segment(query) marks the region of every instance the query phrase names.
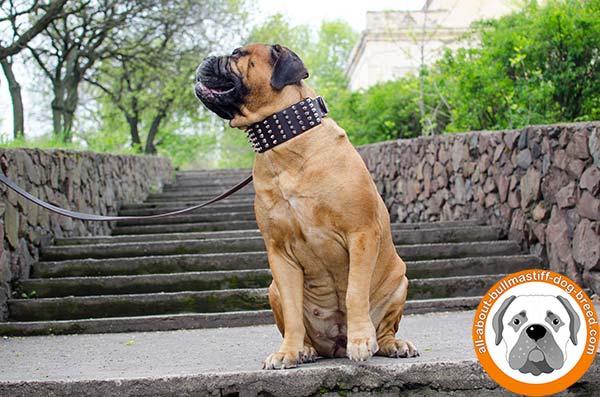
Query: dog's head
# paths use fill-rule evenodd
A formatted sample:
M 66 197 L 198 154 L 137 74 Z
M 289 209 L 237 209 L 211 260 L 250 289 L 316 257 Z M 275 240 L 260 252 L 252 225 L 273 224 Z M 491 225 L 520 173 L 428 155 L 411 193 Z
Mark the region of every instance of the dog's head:
M 537 376 L 542 373 L 549 373 L 562 367 L 565 361 L 569 340 L 573 345 L 577 345 L 577 335 L 580 325 L 579 317 L 567 299 L 561 296 L 541 295 L 510 296 L 504 301 L 493 319 L 493 328 L 496 335 L 495 344 L 506 343 L 506 358 L 511 368 L 524 373 L 530 373 Z
M 232 127 L 243 127 L 260 120 L 302 98 L 301 92 L 302 80 L 308 77 L 308 72 L 302 60 L 291 50 L 280 45 L 253 44 L 245 47 L 235 49 L 231 54 L 218 57 L 212 56 L 205 59 L 196 71 L 195 94 L 207 108 L 223 118 L 229 120 Z

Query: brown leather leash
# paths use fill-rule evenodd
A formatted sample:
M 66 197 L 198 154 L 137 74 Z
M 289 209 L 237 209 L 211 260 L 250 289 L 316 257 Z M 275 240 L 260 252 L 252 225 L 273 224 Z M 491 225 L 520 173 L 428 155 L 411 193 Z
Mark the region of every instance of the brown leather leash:
M 53 205 L 34 196 L 17 185 L 0 171 L 0 182 L 4 183 L 8 188 L 29 201 L 48 210 L 57 214 L 77 219 L 88 221 L 99 221 L 103 222 L 112 221 L 140 220 L 166 218 L 167 217 L 183 214 L 199 209 L 225 199 L 249 184 L 253 179 L 252 174 L 239 183 L 223 193 L 216 197 L 203 203 L 179 210 L 154 215 L 142 216 L 107 216 L 83 213 L 69 210 Z

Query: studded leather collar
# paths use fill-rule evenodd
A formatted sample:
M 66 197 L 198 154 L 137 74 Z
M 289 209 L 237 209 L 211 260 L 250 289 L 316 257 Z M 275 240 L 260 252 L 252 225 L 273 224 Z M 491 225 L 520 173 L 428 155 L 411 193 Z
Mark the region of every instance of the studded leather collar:
M 312 128 L 321 124 L 321 119 L 327 115 L 328 109 L 323 98 L 319 96 L 315 98 L 307 98 L 283 110 L 272 115 L 260 122 L 254 124 L 247 128 L 246 132 L 248 137 L 248 141 L 252 146 L 255 152 L 262 153 L 275 147 L 307 131 Z

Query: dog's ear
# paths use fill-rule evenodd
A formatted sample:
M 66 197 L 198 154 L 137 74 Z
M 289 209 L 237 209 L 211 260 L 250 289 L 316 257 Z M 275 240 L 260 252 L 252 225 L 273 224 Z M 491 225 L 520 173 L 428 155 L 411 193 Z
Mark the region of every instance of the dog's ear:
M 297 54 L 290 50 L 280 45 L 277 44 L 272 46 L 272 56 L 274 64 L 271 79 L 271 85 L 277 90 L 281 90 L 286 86 L 292 84 L 296 84 L 309 76 L 308 72 L 304 64 Z
M 580 326 L 580 321 L 579 317 L 573 308 L 568 300 L 562 296 L 557 296 L 557 298 L 565 308 L 567 310 L 570 320 L 570 338 L 573 344 L 577 345 L 578 341 L 577 340 L 577 334 L 579 330 Z
M 504 301 L 499 309 L 494 316 L 492 324 L 494 331 L 496 335 L 495 342 L 496 345 L 499 345 L 502 339 L 502 335 L 504 327 L 503 320 L 504 315 L 508 307 L 517 297 L 513 295 L 508 298 Z

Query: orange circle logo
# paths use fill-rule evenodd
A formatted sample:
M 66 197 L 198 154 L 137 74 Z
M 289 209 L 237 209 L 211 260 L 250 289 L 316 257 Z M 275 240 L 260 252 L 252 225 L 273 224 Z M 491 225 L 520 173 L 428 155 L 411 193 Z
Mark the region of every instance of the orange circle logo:
M 569 387 L 583 376 L 595 358 L 600 332 L 597 315 L 592 302 L 581 287 L 565 276 L 548 270 L 532 269 L 507 275 L 497 283 L 485 294 L 476 311 L 472 333 L 475 351 L 482 366 L 491 378 L 501 386 L 515 393 L 531 396 L 539 396 L 557 393 Z

